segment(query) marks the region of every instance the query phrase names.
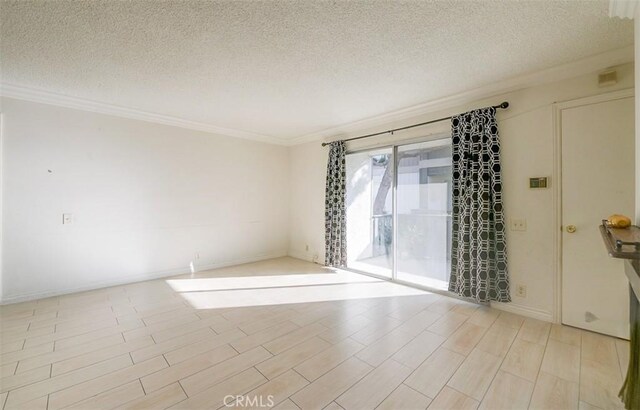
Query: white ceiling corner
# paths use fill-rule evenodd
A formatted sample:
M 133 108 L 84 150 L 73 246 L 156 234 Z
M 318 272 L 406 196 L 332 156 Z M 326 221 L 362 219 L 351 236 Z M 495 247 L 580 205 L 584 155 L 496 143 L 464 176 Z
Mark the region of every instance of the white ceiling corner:
M 36 89 L 4 83 L 0 83 L 0 95 L 11 98 L 75 109 L 155 123 L 167 125 L 219 135 L 244 139 L 280 145 L 287 145 L 287 141 L 276 137 L 238 130 L 220 127 L 210 124 L 187 120 L 170 116 L 102 103 L 82 98 L 78 98 Z
M 507 2 L 496 0 L 469 2 L 446 0 L 427 2 L 338 2 L 306 1 L 240 2 L 187 0 L 178 2 L 116 2 L 63 0 L 54 2 L 1 2 L 0 48 L 3 95 L 254 140 L 289 145 L 426 113 L 471 98 L 479 98 L 582 71 L 627 56 L 633 41 L 633 21 L 609 18 L 610 9 L 627 15 L 636 2 L 599 0 L 582 2 L 572 0 Z
M 288 145 L 295 145 L 318 140 L 334 140 L 346 134 L 369 128 L 430 114 L 434 112 L 448 109 L 481 99 L 487 98 L 533 86 L 563 80 L 598 71 L 618 65 L 634 61 L 634 46 L 628 46 L 623 48 L 592 56 L 569 63 L 508 79 L 447 97 L 427 102 L 411 107 L 374 117 L 339 126 L 291 139 Z M 502 102 L 496 100 L 495 104 Z

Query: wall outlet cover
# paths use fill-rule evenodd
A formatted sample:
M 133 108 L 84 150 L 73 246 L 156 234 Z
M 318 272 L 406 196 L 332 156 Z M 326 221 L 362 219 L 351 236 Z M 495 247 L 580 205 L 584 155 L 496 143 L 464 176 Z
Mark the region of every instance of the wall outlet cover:
M 65 225 L 72 224 L 73 222 L 73 215 L 69 213 L 63 213 L 62 218 L 62 224 Z
M 511 230 L 514 231 L 526 231 L 527 228 L 526 219 L 511 219 L 509 225 Z

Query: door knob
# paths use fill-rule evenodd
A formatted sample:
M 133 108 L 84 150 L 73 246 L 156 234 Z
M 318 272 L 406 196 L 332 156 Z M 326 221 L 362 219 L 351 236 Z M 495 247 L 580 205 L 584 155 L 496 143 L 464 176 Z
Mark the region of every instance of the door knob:
M 575 225 L 568 225 L 566 228 L 566 232 L 569 233 L 575 233 L 577 229 Z

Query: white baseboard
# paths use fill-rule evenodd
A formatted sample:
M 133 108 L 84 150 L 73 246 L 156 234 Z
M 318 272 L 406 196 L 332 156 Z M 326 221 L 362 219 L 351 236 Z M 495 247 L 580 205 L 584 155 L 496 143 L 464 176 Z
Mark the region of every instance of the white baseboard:
M 491 302 L 490 306 L 495 309 L 504 311 L 548 322 L 554 322 L 553 317 L 553 313 L 544 310 L 533 308 L 527 306 L 511 303 Z
M 219 263 L 210 264 L 206 265 L 196 265 L 195 268 L 196 272 L 200 272 L 210 270 L 217 269 L 225 267 L 257 262 L 265 260 L 279 258 L 288 256 L 287 251 L 282 250 L 276 252 L 265 254 L 249 257 L 236 259 Z
M 107 281 L 96 282 L 77 287 L 53 291 L 37 292 L 26 294 L 10 296 L 0 300 L 0 305 L 5 305 L 64 295 L 74 293 L 93 290 L 115 286 L 157 279 L 190 273 L 186 268 L 181 267 L 131 276 Z M 196 266 L 196 272 L 199 272 L 231 266 L 288 256 L 285 250 L 277 252 L 249 257 L 230 260 L 212 264 Z
M 60 290 L 45 292 L 37 292 L 26 294 L 11 296 L 0 300 L 0 305 L 4 305 L 17 303 L 74 293 L 133 283 L 163 278 L 190 273 L 183 267 L 153 272 L 107 281 L 96 282 L 82 286 Z M 303 251 L 290 250 L 286 251 L 281 251 L 272 253 L 237 259 L 206 265 L 196 266 L 196 272 L 199 272 L 248 263 L 288 256 L 313 263 L 313 256 Z M 491 307 L 504 311 L 549 322 L 553 322 L 553 316 L 551 312 L 512 303 L 502 303 L 492 302 Z
M 287 253 L 287 256 L 309 262 L 320 264 L 322 265 L 322 261 L 314 261 L 313 259 L 313 255 L 312 255 L 308 252 L 290 249 Z

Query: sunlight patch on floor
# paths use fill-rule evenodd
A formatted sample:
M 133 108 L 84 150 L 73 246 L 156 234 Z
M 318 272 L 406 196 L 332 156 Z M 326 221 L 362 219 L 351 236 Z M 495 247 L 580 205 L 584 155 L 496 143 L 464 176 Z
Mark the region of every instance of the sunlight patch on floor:
M 284 287 L 267 287 L 259 289 L 245 289 L 206 291 L 184 291 L 179 293 L 194 309 L 211 309 L 235 307 L 261 306 L 345 300 L 406 296 L 427 295 L 431 293 L 416 289 L 391 283 L 386 281 L 378 281 L 370 282 L 371 278 L 363 276 L 368 282 L 323 285 L 315 285 Z M 281 276 L 271 277 L 277 283 Z
M 323 285 L 351 283 L 376 282 L 381 280 L 345 271 L 340 271 L 335 273 L 317 274 L 295 274 L 260 276 L 226 277 L 175 279 L 166 280 L 166 283 L 177 292 L 188 292 L 232 290 L 285 287 Z

